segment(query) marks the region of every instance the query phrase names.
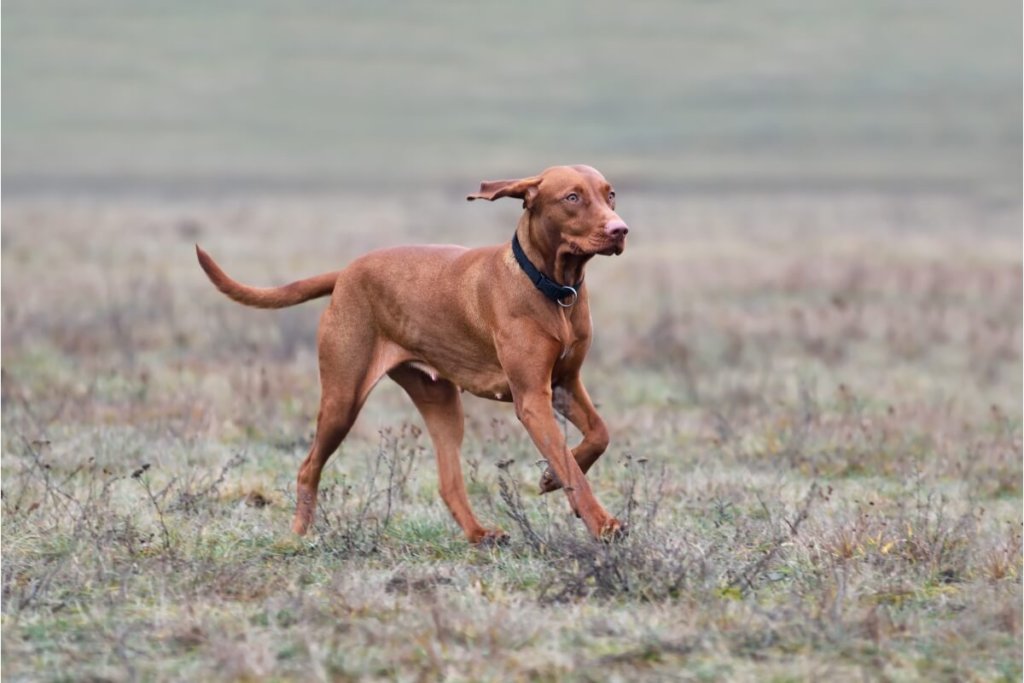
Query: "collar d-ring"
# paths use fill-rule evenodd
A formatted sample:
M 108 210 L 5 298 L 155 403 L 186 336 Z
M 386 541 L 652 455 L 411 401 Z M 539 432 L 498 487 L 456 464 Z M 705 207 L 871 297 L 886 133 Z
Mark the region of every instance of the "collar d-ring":
M 563 297 L 555 300 L 558 305 L 564 308 L 572 307 L 578 301 L 578 293 L 577 289 L 571 286 L 566 285 L 562 286 L 564 290 L 569 290 L 569 294 L 567 294 Z M 568 302 L 563 302 L 563 298 L 571 298 Z

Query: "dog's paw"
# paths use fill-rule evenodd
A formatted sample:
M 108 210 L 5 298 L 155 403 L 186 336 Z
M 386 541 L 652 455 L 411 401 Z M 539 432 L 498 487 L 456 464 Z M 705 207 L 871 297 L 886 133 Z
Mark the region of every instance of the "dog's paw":
M 482 548 L 492 548 L 507 545 L 510 539 L 509 535 L 501 529 L 495 529 L 493 530 L 483 530 L 476 538 L 471 539 L 471 543 Z
M 542 495 L 548 493 L 558 490 L 562 488 L 562 484 L 551 468 L 549 466 L 541 476 L 539 483 L 540 494 Z
M 629 532 L 628 525 L 614 518 L 612 518 L 602 526 L 598 536 L 599 540 L 608 543 L 618 542 L 628 537 Z
M 316 493 L 307 490 L 299 489 L 297 499 L 297 504 L 291 528 L 294 533 L 300 536 L 305 536 L 313 522 L 316 508 Z
M 313 519 L 313 515 L 308 507 L 300 506 L 294 516 L 291 527 L 292 532 L 298 536 L 305 536 L 312 524 Z

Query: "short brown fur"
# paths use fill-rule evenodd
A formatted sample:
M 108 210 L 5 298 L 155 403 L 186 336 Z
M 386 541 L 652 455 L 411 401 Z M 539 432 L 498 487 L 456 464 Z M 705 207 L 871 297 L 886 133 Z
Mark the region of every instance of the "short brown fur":
M 540 481 L 542 493 L 564 487 L 570 504 L 594 537 L 607 538 L 620 534 L 624 527 L 598 503 L 584 475 L 608 446 L 608 432 L 580 380 L 580 369 L 592 338 L 587 286 L 581 286 L 576 304 L 563 308 L 538 291 L 514 259 L 509 243 L 473 249 L 456 246 L 405 246 L 374 251 L 355 260 L 347 268 L 275 288 L 253 288 L 234 281 L 197 245 L 198 262 L 218 289 L 237 302 L 262 308 L 280 308 L 332 294 L 317 333 L 322 393 L 314 442 L 299 470 L 293 531 L 304 535 L 314 519 L 321 469 L 347 434 L 370 391 L 385 374 L 407 391 L 423 418 L 436 450 L 441 496 L 470 543 L 501 541 L 505 533 L 481 525 L 470 508 L 459 460 L 464 425 L 460 391 L 514 403 L 516 414 L 550 466 Z M 601 174 L 588 166 L 559 166 L 525 179 L 484 182 L 468 199 L 522 198 L 525 210 L 515 230 L 527 256 L 548 277 L 560 283 L 582 282 L 586 264 L 593 255 L 622 253 L 628 228 L 615 212 L 614 192 Z M 559 408 L 583 435 L 582 442 L 570 451 L 553 414 L 553 389 L 562 388 L 567 399 Z

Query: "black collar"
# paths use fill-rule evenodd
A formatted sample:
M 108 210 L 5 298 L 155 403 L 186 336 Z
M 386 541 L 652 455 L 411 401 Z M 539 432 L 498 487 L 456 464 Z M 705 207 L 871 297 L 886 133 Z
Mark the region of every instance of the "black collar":
M 518 264 L 537 288 L 549 299 L 563 307 L 570 307 L 576 303 L 579 291 L 583 283 L 582 279 L 574 286 L 560 285 L 544 275 L 540 270 L 535 267 L 524 252 L 516 234 L 512 241 L 512 250 Z

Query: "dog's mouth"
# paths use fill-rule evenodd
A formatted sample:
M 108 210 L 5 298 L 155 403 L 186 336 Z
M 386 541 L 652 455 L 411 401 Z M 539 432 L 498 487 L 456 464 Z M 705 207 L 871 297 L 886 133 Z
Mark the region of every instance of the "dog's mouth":
M 625 246 L 625 238 L 620 239 L 612 242 L 603 248 L 595 252 L 598 255 L 608 256 L 619 255 L 623 253 Z
M 625 236 L 619 239 L 603 241 L 596 244 L 592 243 L 588 244 L 571 241 L 568 245 L 568 252 L 578 256 L 591 257 L 596 255 L 609 256 L 622 254 L 625 247 Z

